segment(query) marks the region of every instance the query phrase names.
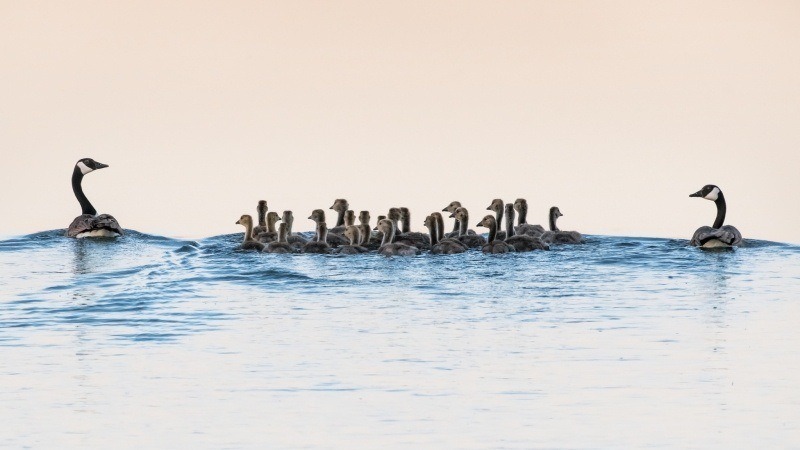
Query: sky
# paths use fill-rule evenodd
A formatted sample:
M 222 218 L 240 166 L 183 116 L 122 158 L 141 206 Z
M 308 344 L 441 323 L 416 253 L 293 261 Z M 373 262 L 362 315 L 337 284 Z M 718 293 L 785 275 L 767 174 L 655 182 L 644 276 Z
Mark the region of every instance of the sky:
M 529 222 L 546 224 L 548 208 L 557 204 L 563 213 L 560 228 L 592 234 L 689 238 L 697 227 L 714 222 L 714 204 L 687 196 L 707 183 L 721 186 L 728 203 L 727 223 L 738 227 L 745 237 L 799 243 L 800 191 L 800 1 L 483 1 L 290 1 L 0 1 L 0 146 L 3 164 L 0 235 L 15 235 L 66 227 L 81 211 L 69 184 L 75 161 L 88 156 L 111 166 L 84 178 L 84 191 L 100 213 L 112 213 L 123 227 L 154 234 L 195 238 L 242 231 L 234 222 L 243 214 L 256 214 L 257 200 L 266 199 L 272 211 L 294 210 L 296 230 L 311 230 L 310 210 L 330 207 L 335 198 L 347 198 L 355 211 L 370 210 L 373 218 L 396 205 L 412 210 L 412 229 L 423 231 L 424 216 L 458 199 L 469 209 L 473 229 L 493 198 L 529 200 Z

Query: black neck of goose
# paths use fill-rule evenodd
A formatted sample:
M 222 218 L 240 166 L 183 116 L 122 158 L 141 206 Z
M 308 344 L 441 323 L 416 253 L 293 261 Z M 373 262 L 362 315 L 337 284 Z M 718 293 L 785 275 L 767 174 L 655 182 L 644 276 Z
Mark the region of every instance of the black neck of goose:
M 714 201 L 717 207 L 717 213 L 715 221 L 712 227 L 718 229 L 723 226 L 726 214 L 726 203 L 722 192 L 719 192 L 717 200 Z
M 506 230 L 506 239 L 507 239 L 515 235 L 514 226 L 514 215 L 513 204 L 512 207 L 508 210 L 505 224 Z
M 405 216 L 401 218 L 402 222 L 402 232 L 405 233 L 409 233 L 410 231 L 410 213 L 403 215 Z
M 555 232 L 560 231 L 557 226 L 556 223 L 558 217 L 555 211 L 551 211 L 549 219 L 549 225 L 550 231 L 554 231 Z
M 464 220 L 459 220 L 459 236 L 463 236 L 467 235 L 468 229 L 468 216 L 464 216 Z
M 496 240 L 497 232 L 497 225 L 496 221 L 490 221 L 488 228 L 489 228 L 488 238 L 488 242 L 492 242 Z
M 382 241 L 381 246 L 386 245 L 393 242 L 395 233 L 394 229 L 394 225 L 388 232 L 384 232 L 383 240 Z
M 431 225 L 430 223 L 429 230 L 431 245 L 432 246 L 436 245 L 439 241 L 438 232 L 438 227 L 436 223 L 435 219 Z
M 95 209 L 85 195 L 82 189 L 81 183 L 84 175 L 79 168 L 75 166 L 72 177 L 72 186 L 74 194 L 82 209 L 82 214 L 96 215 L 97 213 Z
M 345 210 L 341 209 L 338 211 L 338 215 L 336 225 L 337 227 L 345 225 L 344 224 L 344 220 Z
M 528 224 L 527 223 L 527 204 L 522 204 L 519 211 L 518 221 L 518 225 Z

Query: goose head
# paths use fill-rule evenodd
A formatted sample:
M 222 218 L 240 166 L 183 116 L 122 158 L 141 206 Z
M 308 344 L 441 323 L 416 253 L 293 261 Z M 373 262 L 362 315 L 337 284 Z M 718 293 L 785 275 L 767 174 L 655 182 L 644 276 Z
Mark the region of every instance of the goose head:
M 380 231 L 384 233 L 385 235 L 391 233 L 393 226 L 391 220 L 387 219 L 383 219 L 378 222 L 378 223 L 376 228 Z
M 361 234 L 359 228 L 353 225 L 350 225 L 345 228 L 344 232 L 344 236 L 350 241 L 350 245 L 357 245 L 360 241 Z
M 463 223 L 467 221 L 469 217 L 467 209 L 463 207 L 459 207 L 450 217 L 452 217 L 459 221 L 459 222 Z
M 519 212 L 523 210 L 527 210 L 528 207 L 526 199 L 522 198 L 517 198 L 519 199 L 516 199 L 513 205 L 514 205 L 514 209 L 518 212 Z
M 345 213 L 344 220 L 345 226 L 349 226 L 354 224 L 355 222 L 355 214 L 353 210 L 352 210 L 347 209 Z
M 496 214 L 502 212 L 504 207 L 504 204 L 502 199 L 494 199 L 491 203 L 486 209 L 495 212 Z
M 346 199 L 336 199 L 333 204 L 329 209 L 333 210 L 337 212 L 341 212 L 345 211 L 349 209 L 349 204 Z
M 252 226 L 253 222 L 252 216 L 246 214 L 239 217 L 241 218 L 234 223 L 237 224 L 245 226 L 245 227 Z
M 484 227 L 488 228 L 495 227 L 496 229 L 496 220 L 494 216 L 490 215 L 487 215 L 475 226 L 480 227 Z
M 447 212 L 454 213 L 456 209 L 462 206 L 460 202 L 458 201 L 454 201 L 449 204 L 449 205 L 442 209 L 442 212 Z
M 710 185 L 705 185 L 702 189 L 694 193 L 689 195 L 689 197 L 698 197 L 706 199 L 712 201 L 716 201 L 721 193 L 721 190 L 716 185 L 712 185 L 708 184 Z
M 360 223 L 366 225 L 368 225 L 370 220 L 370 216 L 369 211 L 360 211 L 358 218 Z
M 98 162 L 90 158 L 81 158 L 76 164 L 76 168 L 84 175 L 96 170 L 109 167 L 108 165 Z
M 323 222 L 325 221 L 325 214 L 323 210 L 321 209 L 314 209 L 308 219 L 315 221 L 316 223 Z

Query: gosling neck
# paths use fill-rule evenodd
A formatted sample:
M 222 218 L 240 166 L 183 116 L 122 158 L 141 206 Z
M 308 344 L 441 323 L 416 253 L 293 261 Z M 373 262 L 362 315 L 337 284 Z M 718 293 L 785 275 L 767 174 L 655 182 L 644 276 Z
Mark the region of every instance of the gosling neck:
M 77 165 L 76 165 L 73 172 L 72 179 L 72 186 L 74 194 L 80 205 L 82 210 L 82 214 L 96 215 L 97 213 L 95 209 L 85 195 L 82 189 L 81 183 L 84 175 L 83 174 Z
M 244 242 L 253 241 L 254 241 L 253 234 L 253 225 L 251 221 L 244 222 L 245 230 Z
M 497 230 L 497 224 L 495 220 L 490 220 L 488 226 L 489 230 L 488 237 L 488 242 L 492 242 L 496 240 Z
M 436 245 L 439 241 L 438 232 L 438 227 L 435 219 L 431 222 L 428 227 L 430 236 L 431 246 L 432 246 Z
M 550 214 L 549 221 L 549 225 L 550 231 L 554 231 L 555 232 L 560 231 L 557 226 L 556 222 L 558 217 L 556 213 L 556 211 L 551 211 Z
M 402 232 L 405 233 L 409 233 L 410 231 L 410 212 L 406 212 L 402 217 L 401 215 L 402 225 Z
M 336 225 L 337 227 L 345 225 L 344 224 L 345 209 L 340 209 L 336 212 L 338 213 Z
M 724 196 L 722 192 L 720 191 L 717 198 L 714 203 L 716 204 L 717 208 L 717 215 L 712 228 L 718 229 L 723 226 L 726 215 L 726 204 Z
M 437 237 L 440 242 L 444 237 L 444 222 L 443 217 L 441 214 L 437 214 L 436 217 L 436 221 Z
M 381 245 L 386 245 L 392 243 L 395 235 L 394 226 L 392 226 L 392 228 L 387 231 L 385 231 Z
M 320 222 L 317 226 L 317 241 L 320 242 L 327 243 L 327 236 L 328 232 L 326 224 L 324 222 Z
M 277 218 L 278 217 L 273 216 L 267 222 L 267 228 L 268 232 L 272 233 L 276 232 L 275 225 Z
M 515 212 L 513 208 L 513 204 L 509 204 L 505 206 L 506 212 L 506 219 L 505 223 L 506 233 L 506 239 L 507 239 L 515 235 L 514 226 L 514 218 Z
M 258 214 L 258 223 L 260 227 L 264 227 L 267 225 L 266 222 L 267 208 L 266 202 L 261 201 L 263 202 L 259 202 L 257 210 Z
M 518 225 L 528 224 L 527 223 L 527 212 L 528 208 L 526 203 L 524 203 L 520 205 L 520 206 L 518 218 Z
M 278 242 L 281 243 L 287 243 L 287 231 L 288 227 L 286 223 L 282 223 L 279 227 L 278 238 Z
M 468 216 L 466 213 L 465 216 L 463 220 L 459 220 L 459 237 L 467 235 L 468 229 Z

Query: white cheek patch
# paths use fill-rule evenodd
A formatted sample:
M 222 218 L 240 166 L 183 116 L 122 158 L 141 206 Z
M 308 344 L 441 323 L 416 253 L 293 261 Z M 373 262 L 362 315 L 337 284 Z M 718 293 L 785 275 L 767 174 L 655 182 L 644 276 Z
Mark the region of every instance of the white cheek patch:
M 84 175 L 94 170 L 92 169 L 87 166 L 81 161 L 80 161 L 76 164 Z
M 704 197 L 704 198 L 712 201 L 716 201 L 720 192 L 719 188 L 715 187 L 716 188 L 713 188 L 711 192 Z

